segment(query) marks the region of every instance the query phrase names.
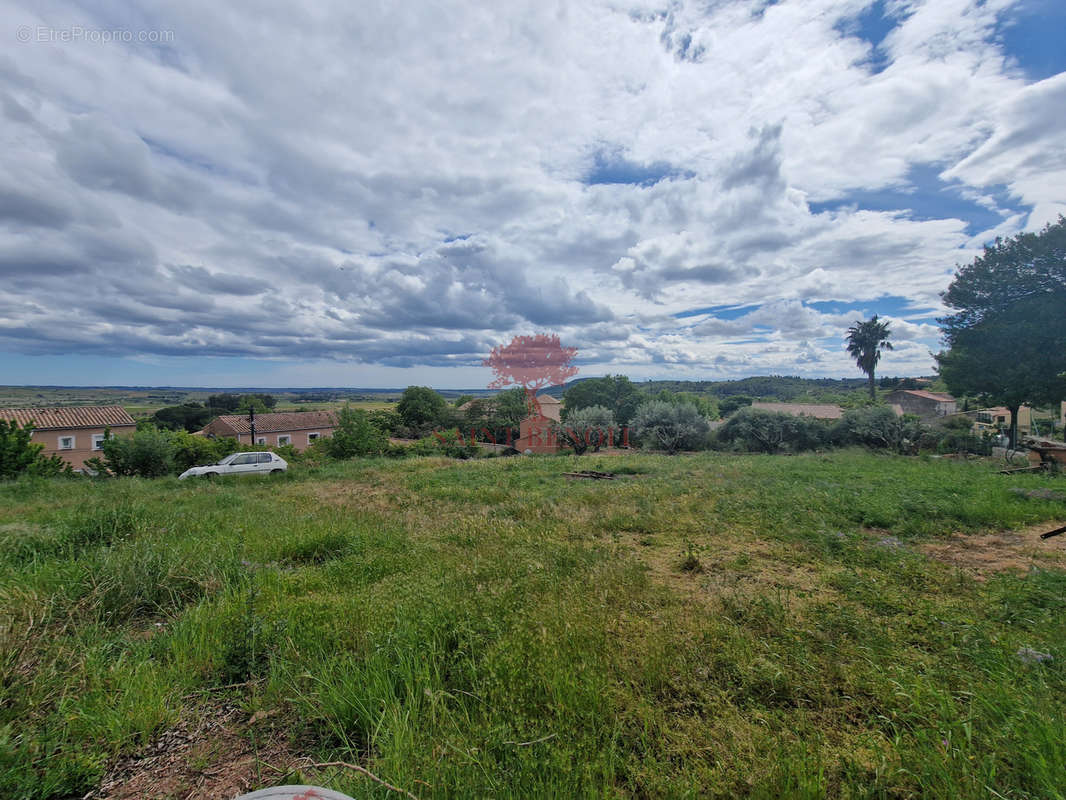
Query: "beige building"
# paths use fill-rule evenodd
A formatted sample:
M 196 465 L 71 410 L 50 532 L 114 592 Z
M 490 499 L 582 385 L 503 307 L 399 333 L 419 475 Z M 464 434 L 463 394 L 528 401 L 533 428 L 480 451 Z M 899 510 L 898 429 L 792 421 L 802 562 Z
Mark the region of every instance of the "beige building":
M 338 426 L 337 413 L 330 411 L 309 411 L 305 412 L 283 412 L 256 414 L 254 418 L 255 430 L 254 442 L 251 430 L 251 422 L 248 415 L 221 415 L 203 428 L 199 433 L 214 438 L 233 437 L 243 444 L 269 446 L 291 445 L 299 451 L 304 450 L 317 439 L 331 437 Z
M 966 413 L 974 420 L 974 432 L 980 432 L 986 430 L 996 431 L 1001 430 L 1006 431 L 1011 426 L 1011 411 L 1005 407 L 993 407 Z M 1018 417 L 1018 432 L 1020 436 L 1027 436 L 1031 434 L 1033 417 L 1031 408 L 1025 404 L 1019 408 Z
M 903 413 L 915 415 L 926 420 L 938 418 L 956 413 L 957 405 L 955 398 L 948 394 L 932 392 L 924 390 L 897 390 L 890 393 L 884 398 L 886 403 L 899 406 Z
M 797 416 L 808 416 L 816 419 L 835 420 L 842 418 L 843 412 L 842 407 L 831 404 L 804 404 L 769 402 L 753 402 L 751 406 L 754 409 Z
M 14 421 L 20 425 L 33 424 L 31 441 L 44 445 L 44 455 L 57 454 L 77 470 L 82 470 L 86 459 L 101 455 L 101 444 L 108 430 L 112 436 L 132 434 L 136 429 L 136 423 L 121 406 L 82 406 L 14 409 L 0 409 L 0 418 Z

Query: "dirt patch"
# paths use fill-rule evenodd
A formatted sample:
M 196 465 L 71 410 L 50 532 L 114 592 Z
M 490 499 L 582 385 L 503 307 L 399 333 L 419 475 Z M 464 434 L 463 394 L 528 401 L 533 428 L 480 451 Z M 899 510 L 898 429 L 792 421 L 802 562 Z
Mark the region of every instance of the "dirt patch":
M 1066 535 L 1044 540 L 1039 539 L 1040 533 L 1061 526 L 1063 522 L 1047 522 L 1019 531 L 970 535 L 955 534 L 951 538 L 918 544 L 917 549 L 932 558 L 952 565 L 972 574 L 976 580 L 983 580 L 995 573 L 1009 571 L 1025 572 L 1034 567 L 1066 567 Z
M 250 720 L 247 714 L 230 705 L 210 709 L 199 709 L 165 732 L 141 752 L 121 759 L 102 780 L 99 787 L 85 796 L 85 800 L 199 800 L 204 797 L 228 800 L 260 785 L 260 774 L 263 781 L 277 780 L 277 771 L 268 765 L 287 765 L 295 761 L 287 745 L 288 737 L 261 715 Z M 257 747 L 253 747 L 251 734 L 254 730 Z

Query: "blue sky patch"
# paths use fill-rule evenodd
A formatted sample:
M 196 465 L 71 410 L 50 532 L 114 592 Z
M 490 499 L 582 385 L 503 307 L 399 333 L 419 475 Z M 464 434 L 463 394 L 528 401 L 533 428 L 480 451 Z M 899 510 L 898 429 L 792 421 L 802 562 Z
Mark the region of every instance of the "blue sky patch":
M 1007 55 L 1016 62 L 1029 80 L 1037 81 L 1050 77 L 1066 70 L 1066 2 L 1062 0 L 1024 0 L 1003 14 L 996 35 Z
M 683 177 L 691 177 L 693 173 L 683 171 L 666 162 L 655 162 L 648 164 L 642 164 L 628 160 L 620 155 L 606 153 L 602 151 L 596 153 L 593 166 L 581 181 L 587 185 L 627 184 L 648 187 L 668 178 Z
M 830 201 L 809 203 L 812 214 L 854 207 L 867 211 L 906 212 L 911 219 L 922 221 L 957 218 L 967 223 L 966 231 L 971 236 L 999 225 L 1006 217 L 961 195 L 959 186 L 942 181 L 938 176 L 939 167 L 928 165 L 914 165 L 909 169 L 904 187 L 856 191 Z M 1008 213 L 1017 211 L 1011 205 L 1005 187 L 993 187 L 984 191 L 992 196 L 998 206 Z
M 876 0 L 857 15 L 839 21 L 835 27 L 843 34 L 861 39 L 870 44 L 872 49 L 869 57 L 865 62 L 874 74 L 882 72 L 890 63 L 888 54 L 881 46 L 884 40 L 892 30 L 898 26 L 901 20 L 898 16 L 888 13 L 885 0 Z
M 715 306 L 698 308 L 684 311 L 673 314 L 673 317 L 679 319 L 704 315 L 709 315 L 718 319 L 731 320 L 736 319 L 751 313 L 762 306 L 757 305 L 739 306 L 729 305 Z

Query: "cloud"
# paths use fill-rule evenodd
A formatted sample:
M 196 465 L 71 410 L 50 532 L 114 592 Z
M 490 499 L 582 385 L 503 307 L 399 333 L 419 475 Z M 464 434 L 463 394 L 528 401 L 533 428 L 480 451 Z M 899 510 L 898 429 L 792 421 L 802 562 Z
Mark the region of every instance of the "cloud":
M 530 2 L 488 8 L 456 2 L 361 5 L 319 0 L 300 17 L 249 3 L 154 5 L 4 4 L 9 25 L 168 30 L 167 43 L 31 42 L 0 58 L 0 175 L 0 272 L 7 293 L 0 347 L 4 352 L 347 361 L 396 367 L 477 365 L 478 354 L 515 334 L 553 329 L 580 346 L 588 367 L 698 375 L 768 371 L 855 372 L 838 340 L 851 315 L 820 312 L 809 303 L 826 300 L 876 302 L 898 294 L 927 309 L 986 238 L 1038 226 L 1066 207 L 1065 73 L 1032 83 L 1014 67 L 999 34 L 1015 10 L 1010 0 L 815 0 L 550 4 Z M 927 319 L 892 314 L 901 345 L 895 363 L 926 373 L 937 332 Z M 687 309 L 742 305 L 752 309 L 739 317 L 674 317 Z

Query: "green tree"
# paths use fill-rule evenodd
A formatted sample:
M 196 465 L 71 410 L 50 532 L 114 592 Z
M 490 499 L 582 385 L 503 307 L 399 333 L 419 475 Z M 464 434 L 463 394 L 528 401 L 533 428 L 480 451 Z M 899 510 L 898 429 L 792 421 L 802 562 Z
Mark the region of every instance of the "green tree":
M 347 403 L 337 414 L 338 426 L 325 445 L 328 454 L 334 458 L 343 459 L 379 455 L 385 451 L 388 441 L 386 434 L 372 422 L 368 414 L 360 409 L 354 409 Z
M 632 383 L 627 376 L 607 376 L 600 378 L 595 378 L 579 381 L 568 387 L 563 394 L 564 407 L 563 412 L 564 419 L 568 420 L 571 413 L 580 409 L 599 406 L 609 409 L 618 425 L 628 425 L 644 398 L 638 386 Z
M 888 322 L 880 322 L 876 314 L 868 321 L 858 321 L 849 328 L 846 335 L 847 351 L 855 360 L 858 366 L 867 376 L 871 400 L 876 402 L 875 368 L 884 350 L 892 350 L 893 346 L 889 340 L 891 333 Z
M 182 430 L 193 432 L 200 430 L 218 413 L 215 409 L 209 408 L 197 402 L 191 402 L 176 406 L 167 407 L 156 411 L 152 418 L 153 422 L 159 427 L 174 430 Z
M 104 456 L 86 460 L 87 467 L 101 474 L 120 476 L 137 476 L 147 478 L 161 477 L 170 473 L 174 470 L 175 447 L 169 432 L 151 428 L 138 429 L 133 435 L 120 437 L 107 436 L 100 445 Z
M 419 386 L 409 386 L 404 391 L 396 409 L 405 425 L 421 433 L 426 432 L 430 429 L 447 421 L 446 416 L 447 404 L 443 397 L 429 387 Z
M 715 438 L 722 444 L 741 451 L 774 453 L 784 449 L 793 452 L 815 449 L 826 442 L 829 427 L 819 420 L 805 416 L 798 416 L 747 407 L 736 411 L 716 432 Z
M 723 418 L 728 416 L 739 409 L 744 407 L 751 406 L 753 402 L 753 398 L 747 395 L 738 394 L 725 397 L 718 401 L 718 406 L 719 412 Z
M 558 438 L 562 445 L 571 448 L 576 455 L 581 455 L 591 446 L 596 453 L 603 446 L 607 446 L 616 435 L 614 417 L 611 410 L 602 406 L 591 406 L 573 411 L 567 416 L 566 421 L 555 426 Z
M 1013 447 L 1017 445 L 1017 421 L 1020 405 L 1054 403 L 1066 397 L 1066 259 L 1066 218 L 1036 233 L 1023 233 L 1005 240 L 998 239 L 970 264 L 959 268 L 942 300 L 956 312 L 939 320 L 947 349 L 936 356 L 941 377 L 954 394 L 979 395 L 986 401 L 1001 403 L 1011 411 L 1010 439 Z
M 241 395 L 230 393 L 220 393 L 208 397 L 206 406 L 212 409 L 215 414 L 231 414 L 237 411 L 241 402 Z
M 14 420 L 6 421 L 0 418 L 0 479 L 14 478 L 22 474 L 44 476 L 51 476 L 71 473 L 71 466 L 57 455 L 44 456 L 43 445 L 31 442 L 33 424 L 26 424 L 21 426 Z
M 248 394 L 241 397 L 236 413 L 242 414 L 246 414 L 253 409 L 257 414 L 270 413 L 276 405 L 276 399 L 269 395 L 258 393 L 254 394 Z
M 700 415 L 695 406 L 685 403 L 679 404 L 667 403 L 652 399 L 640 406 L 633 418 L 631 427 L 635 438 L 643 447 L 665 450 L 671 454 L 684 450 L 702 449 L 706 447 L 709 425 L 706 419 Z

